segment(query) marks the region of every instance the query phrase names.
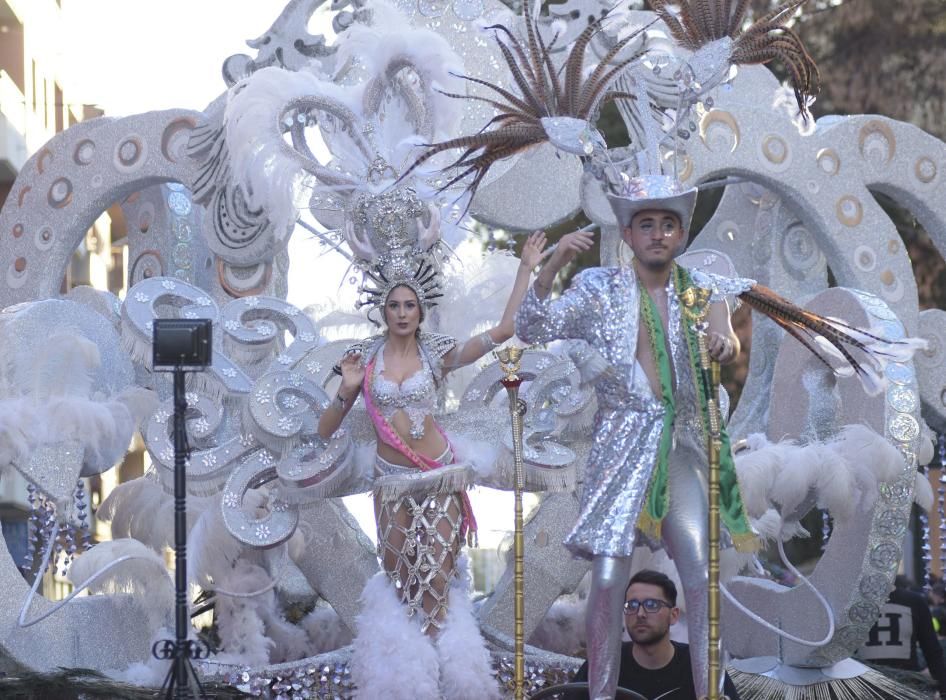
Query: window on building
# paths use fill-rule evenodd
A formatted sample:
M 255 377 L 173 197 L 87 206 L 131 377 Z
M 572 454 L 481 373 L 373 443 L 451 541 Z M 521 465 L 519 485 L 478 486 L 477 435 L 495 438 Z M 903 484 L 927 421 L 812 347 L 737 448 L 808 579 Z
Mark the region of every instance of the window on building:
M 24 47 L 23 38 L 23 26 L 9 9 L 4 10 L 5 2 L 0 0 L 0 70 L 9 75 L 21 93 L 25 93 Z

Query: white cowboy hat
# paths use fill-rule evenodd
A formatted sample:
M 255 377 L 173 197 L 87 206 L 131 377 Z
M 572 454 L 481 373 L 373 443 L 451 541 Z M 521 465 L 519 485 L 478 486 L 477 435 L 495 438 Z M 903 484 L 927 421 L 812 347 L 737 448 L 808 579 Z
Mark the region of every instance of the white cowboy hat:
M 632 217 L 638 212 L 648 210 L 658 210 L 671 211 L 679 217 L 683 232 L 688 233 L 697 198 L 697 188 L 685 189 L 673 176 L 663 175 L 630 176 L 622 174 L 620 190 L 607 192 L 607 197 L 620 227 L 629 227 Z

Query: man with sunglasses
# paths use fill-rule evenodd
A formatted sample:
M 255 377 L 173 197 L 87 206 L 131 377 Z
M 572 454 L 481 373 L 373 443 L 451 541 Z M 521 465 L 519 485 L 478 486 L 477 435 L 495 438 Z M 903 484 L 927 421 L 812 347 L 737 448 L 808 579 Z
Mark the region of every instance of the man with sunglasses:
M 619 677 L 619 686 L 637 692 L 649 700 L 696 700 L 690 662 L 689 645 L 670 640 L 670 627 L 677 622 L 681 611 L 676 606 L 677 590 L 672 580 L 662 573 L 651 570 L 642 570 L 632 577 L 625 593 L 624 624 L 632 641 L 622 644 Z M 738 693 L 727 675 L 724 682 L 724 694 L 731 700 L 738 700 Z M 565 700 L 587 700 L 587 691 L 573 691 L 565 695 Z M 573 680 L 579 682 L 587 680 L 588 666 L 587 661 L 579 670 Z

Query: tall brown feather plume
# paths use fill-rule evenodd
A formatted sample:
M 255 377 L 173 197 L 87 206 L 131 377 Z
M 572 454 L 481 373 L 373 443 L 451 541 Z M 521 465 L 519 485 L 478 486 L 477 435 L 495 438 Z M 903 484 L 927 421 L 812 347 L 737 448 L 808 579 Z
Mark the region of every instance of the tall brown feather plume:
M 676 15 L 667 0 L 650 0 L 651 7 L 666 24 L 675 40 L 685 48 L 695 51 L 705 44 L 728 36 L 733 39 L 731 59 L 734 64 L 740 65 L 769 62 L 778 59 L 785 65 L 791 77 L 800 113 L 807 118 L 810 98 L 819 90 L 819 69 L 796 33 L 786 26 L 794 15 L 808 0 L 787 0 L 755 21 L 746 30 L 741 29 L 749 6 L 749 0 L 738 0 L 734 7 L 731 0 L 678 0 L 674 3 L 678 8 Z
M 865 377 L 869 374 L 862 364 L 855 359 L 850 350 L 854 348 L 874 358 L 876 354 L 860 339 L 842 329 L 847 328 L 865 337 L 892 345 L 897 345 L 900 341 L 890 341 L 840 321 L 826 318 L 800 307 L 765 287 L 757 284 L 747 291 L 739 295 L 740 299 L 752 308 L 768 317 L 800 342 L 822 362 L 833 370 L 832 366 L 828 360 L 811 341 L 815 336 L 821 336 L 833 346 L 844 358 L 850 367 L 861 377 Z
M 525 41 L 501 23 L 489 28 L 496 30 L 495 39 L 516 88 L 506 89 L 489 81 L 469 76 L 460 76 L 472 83 L 489 88 L 496 95 L 489 97 L 465 96 L 489 104 L 501 112 L 478 133 L 429 145 L 400 176 L 402 180 L 432 157 L 447 150 L 462 148 L 464 153 L 446 169 L 462 170 L 440 189 L 445 189 L 468 179 L 467 190 L 472 198 L 491 165 L 500 159 L 510 157 L 549 140 L 540 121 L 544 118 L 558 116 L 589 120 L 601 103 L 615 99 L 635 99 L 627 92 L 611 93 L 608 89 L 620 72 L 637 57 L 623 60 L 612 66 L 608 65 L 640 32 L 621 40 L 586 80 L 582 78 L 586 49 L 601 25 L 597 18 L 585 28 L 574 42 L 565 61 L 563 79 L 558 76 L 550 52 L 557 37 L 546 47 L 532 12 L 531 0 L 524 0 L 521 17 L 525 25 Z M 456 94 L 442 93 L 450 97 L 459 98 Z

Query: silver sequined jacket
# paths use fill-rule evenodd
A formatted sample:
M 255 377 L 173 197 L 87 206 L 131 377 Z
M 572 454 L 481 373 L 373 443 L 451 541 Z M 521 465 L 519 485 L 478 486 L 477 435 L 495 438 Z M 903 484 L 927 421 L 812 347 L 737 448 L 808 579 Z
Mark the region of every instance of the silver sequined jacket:
M 633 550 L 636 525 L 653 471 L 662 425 L 664 407 L 648 392 L 635 391 L 634 380 L 639 321 L 639 291 L 633 268 L 589 268 L 576 275 L 569 289 L 557 299 L 540 300 L 531 287 L 516 317 L 516 335 L 527 343 L 543 343 L 558 339 L 583 339 L 609 366 L 595 381 L 598 409 L 595 419 L 594 444 L 586 466 L 580 520 L 564 544 L 581 556 L 629 556 Z M 674 434 L 691 437 L 699 433 L 695 397 L 688 353 L 681 329 L 681 309 L 675 293 L 668 293 L 668 335 L 676 380 L 675 394 L 677 409 Z M 695 283 L 712 287 L 716 298 L 721 298 L 723 290 L 714 282 L 732 281 L 694 275 Z

